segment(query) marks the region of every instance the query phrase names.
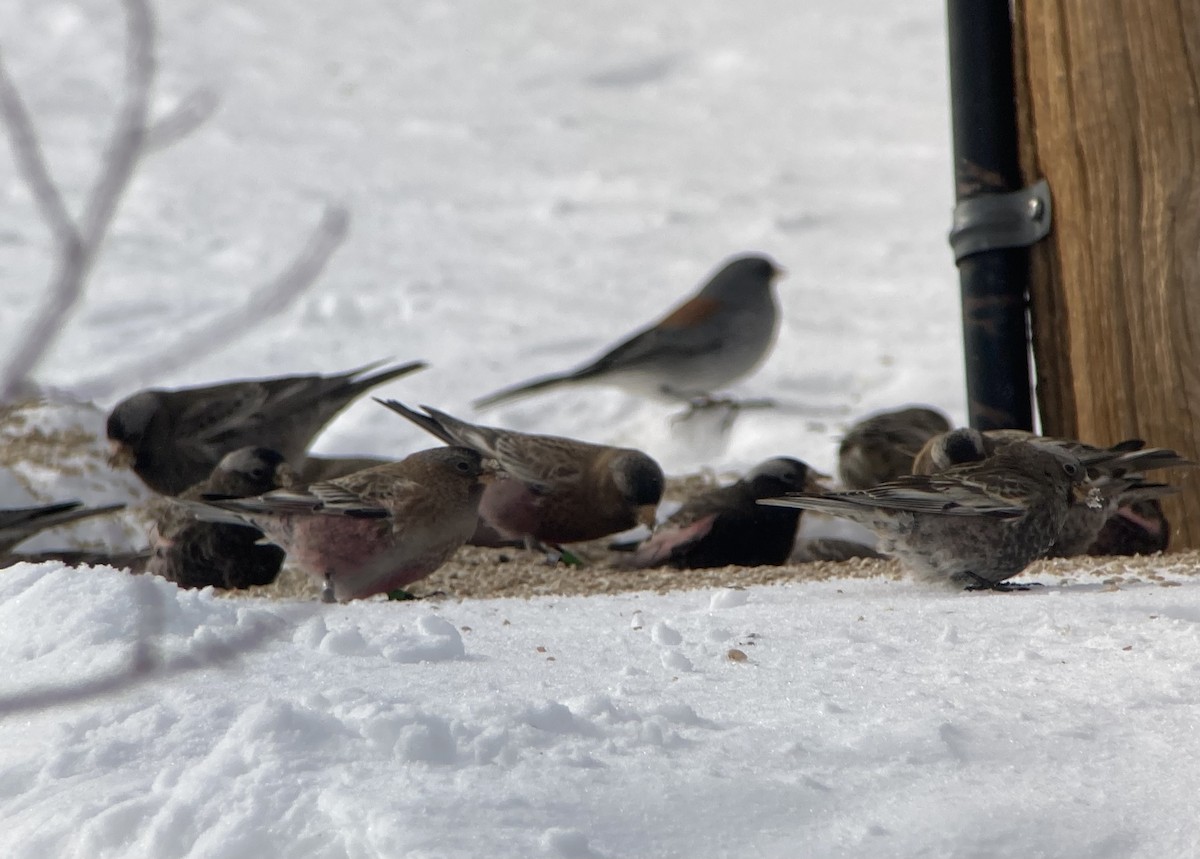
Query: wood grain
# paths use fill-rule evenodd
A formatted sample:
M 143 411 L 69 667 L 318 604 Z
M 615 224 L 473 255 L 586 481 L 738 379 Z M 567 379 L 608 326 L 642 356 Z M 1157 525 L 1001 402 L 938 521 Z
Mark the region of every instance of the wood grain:
M 1031 298 L 1038 401 L 1044 432 L 1103 444 L 1137 436 L 1200 461 L 1200 69 L 1200 5 L 1193 0 L 1015 0 L 1014 9 L 1018 106 L 1023 171 L 1027 181 L 1047 177 L 1053 193 L 1054 225 L 1051 237 L 1034 248 Z M 1167 476 L 1183 490 L 1168 506 L 1174 549 L 1200 545 L 1200 469 L 1186 469 Z

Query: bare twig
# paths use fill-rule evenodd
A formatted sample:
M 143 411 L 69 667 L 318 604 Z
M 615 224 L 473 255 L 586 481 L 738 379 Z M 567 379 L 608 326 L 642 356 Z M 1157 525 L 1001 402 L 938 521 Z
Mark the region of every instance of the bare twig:
M 30 120 L 8 77 L 4 74 L 5 88 L 13 93 L 0 103 L 18 157 L 17 161 L 59 243 L 56 271 L 50 284 L 47 300 L 0 372 L 0 402 L 10 401 L 20 394 L 29 376 L 62 331 L 67 318 L 82 295 L 84 283 L 141 153 L 145 135 L 150 93 L 155 71 L 154 50 L 154 20 L 146 0 L 125 0 L 127 36 L 125 98 L 103 158 L 100 175 L 87 200 L 78 227 L 65 228 L 72 221 L 48 172 Z
M 37 138 L 33 123 L 22 98 L 8 73 L 0 53 L 0 113 L 8 130 L 9 140 L 18 169 L 25 179 L 39 208 L 58 245 L 80 244 L 77 231 L 59 189 L 52 179 Z
M 145 152 L 152 152 L 169 147 L 184 138 L 205 123 L 215 112 L 219 104 L 219 98 L 216 92 L 209 88 L 199 88 L 182 99 L 172 110 L 156 119 L 147 131 L 144 146 Z
M 262 323 L 265 319 L 282 311 L 292 304 L 320 274 L 347 234 L 350 216 L 347 208 L 331 205 L 326 208 L 319 224 L 296 258 L 277 276 L 254 291 L 246 303 L 217 316 L 163 350 L 74 385 L 76 395 L 91 400 L 104 399 L 120 391 L 188 365 L 201 356 L 222 348 Z

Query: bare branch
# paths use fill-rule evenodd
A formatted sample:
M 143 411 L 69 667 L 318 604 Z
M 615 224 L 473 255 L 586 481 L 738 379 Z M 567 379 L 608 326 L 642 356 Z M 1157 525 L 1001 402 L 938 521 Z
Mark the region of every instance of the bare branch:
M 126 82 L 125 100 L 118 114 L 116 125 L 105 152 L 99 177 L 86 202 L 78 228 L 73 228 L 70 237 L 63 240 L 63 219 L 70 220 L 56 190 L 57 206 L 50 208 L 48 196 L 40 205 L 61 243 L 57 271 L 52 279 L 47 300 L 0 373 L 0 402 L 12 401 L 21 393 L 30 374 L 61 333 L 68 317 L 82 295 L 84 283 L 141 153 L 145 135 L 150 91 L 155 71 L 154 50 L 154 21 L 146 0 L 124 0 L 127 21 Z M 39 153 L 40 170 L 24 168 L 36 196 L 45 195 L 47 187 L 54 187 Z M 23 146 L 40 152 L 36 136 L 28 136 Z M 26 121 L 23 127 L 28 135 L 32 135 L 32 124 Z M 14 141 L 14 149 L 23 148 Z
M 297 257 L 273 279 L 255 290 L 245 304 L 217 316 L 200 328 L 186 334 L 168 348 L 72 386 L 77 395 L 90 400 L 104 399 L 122 390 L 137 386 L 194 362 L 199 357 L 220 349 L 262 324 L 264 320 L 285 310 L 315 281 L 348 233 L 350 214 L 344 207 L 331 205 L 326 208 L 319 224 Z
M 19 92 L 8 73 L 0 54 L 0 116 L 4 121 L 16 163 L 59 247 L 80 243 L 78 233 L 59 189 L 51 177 L 30 116 Z
M 151 90 L 156 71 L 154 18 L 146 0 L 122 0 L 126 13 L 127 33 L 125 87 L 125 99 L 118 112 L 115 126 L 104 155 L 100 175 L 89 196 L 80 220 L 80 232 L 86 245 L 89 266 L 112 221 L 118 203 L 132 176 L 135 167 L 142 154 L 147 131 Z
M 157 151 L 170 146 L 192 133 L 214 114 L 219 104 L 219 98 L 216 92 L 206 87 L 195 90 L 179 102 L 174 109 L 155 120 L 147 131 L 143 147 L 147 153 Z

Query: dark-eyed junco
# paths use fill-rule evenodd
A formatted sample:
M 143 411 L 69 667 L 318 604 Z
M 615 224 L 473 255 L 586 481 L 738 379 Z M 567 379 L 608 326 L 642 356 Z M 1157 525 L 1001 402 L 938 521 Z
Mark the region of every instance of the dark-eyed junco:
M 264 542 L 262 531 L 247 524 L 198 521 L 188 508 L 169 498 L 163 498 L 156 506 L 156 520 L 152 540 L 152 554 L 146 566 L 147 571 L 161 576 L 185 588 L 213 587 L 235 589 L 269 584 L 276 579 L 284 559 L 283 548 Z M 280 453 L 271 449 L 246 447 L 226 455 L 208 478 L 180 495 L 181 500 L 200 501 L 211 495 L 232 498 L 255 496 L 294 484 L 294 474 Z
M 1043 444 L 1057 446 L 1078 457 L 1089 472 L 1089 495 L 1073 502 L 1061 533 L 1047 554 L 1051 557 L 1071 557 L 1088 553 L 1108 520 L 1115 516 L 1121 508 L 1139 501 L 1149 501 L 1174 492 L 1170 486 L 1145 480 L 1141 472 L 1193 464 L 1172 450 L 1161 448 L 1147 448 L 1141 439 L 1128 439 L 1105 449 L 1075 440 L 1040 437 L 1023 430 L 990 430 L 981 432 L 972 428 L 957 428 L 929 439 L 914 461 L 914 473 L 933 474 L 957 464 L 982 461 L 1011 444 L 1036 440 Z
M 207 478 L 225 455 L 242 447 L 264 447 L 279 451 L 294 468 L 302 467 L 307 446 L 328 422 L 354 399 L 371 388 L 425 367 L 420 360 L 374 372 L 377 363 L 332 376 L 303 375 L 234 381 L 215 385 L 172 390 L 151 389 L 139 392 L 119 403 L 107 418 L 107 435 L 114 448 L 111 464 L 131 467 L 150 488 L 164 495 L 176 495 Z
M 1010 589 L 1003 583 L 1050 549 L 1062 530 L 1073 495 L 1087 481 L 1087 470 L 1077 457 L 1061 447 L 1033 442 L 1014 443 L 981 462 L 954 466 L 937 475 L 907 475 L 868 489 L 822 494 L 800 494 L 758 502 L 819 510 L 858 522 L 878 534 L 881 552 L 897 557 L 920 578 L 978 589 Z
M 46 529 L 68 524 L 87 518 L 121 510 L 126 506 L 122 503 L 86 508 L 81 501 L 72 500 L 44 505 L 20 508 L 0 509 L 0 554 L 6 553 L 23 541 Z
M 495 392 L 474 402 L 475 408 L 483 408 L 558 386 L 587 382 L 611 385 L 639 395 L 668 400 L 701 400 L 753 371 L 768 354 L 778 329 L 778 311 L 771 285 L 781 272 L 774 262 L 762 255 L 745 255 L 728 260 L 699 291 L 654 324 L 620 342 L 589 363 L 567 372 L 548 375 Z
M 815 481 L 815 475 L 805 463 L 789 457 L 779 457 L 762 462 L 733 484 L 708 490 L 688 500 L 634 552 L 630 564 L 637 567 L 668 565 L 680 568 L 706 568 L 733 565 L 745 566 L 780 565 L 787 561 L 792 551 L 801 512 L 799 508 L 768 507 L 756 504 L 757 499 L 779 496 L 787 492 L 822 489 Z
M 929 407 L 914 406 L 870 415 L 848 428 L 840 443 L 838 458 L 838 475 L 843 485 L 850 489 L 864 489 L 912 472 L 912 462 L 929 437 L 951 430 L 951 423 L 945 415 Z
M 202 503 L 186 502 L 199 517 L 217 521 L 244 522 L 261 530 L 267 539 L 286 550 L 290 563 L 303 570 L 321 586 L 324 601 L 345 601 L 398 590 L 428 575 L 446 562 L 474 531 L 484 483 L 492 473 L 478 452 L 458 446 L 416 452 L 397 462 L 384 464 L 329 481 L 312 484 L 305 490 L 280 489 L 259 496 L 240 499 L 206 498 Z
M 468 447 L 498 462 L 503 474 L 488 484 L 479 507 L 480 516 L 504 538 L 531 540 L 553 545 L 598 539 L 642 524 L 651 525 L 666 482 L 660 466 L 645 453 L 632 449 L 599 445 L 561 437 L 531 434 L 471 424 L 424 405 L 424 414 L 393 400 L 377 400 L 445 442 Z

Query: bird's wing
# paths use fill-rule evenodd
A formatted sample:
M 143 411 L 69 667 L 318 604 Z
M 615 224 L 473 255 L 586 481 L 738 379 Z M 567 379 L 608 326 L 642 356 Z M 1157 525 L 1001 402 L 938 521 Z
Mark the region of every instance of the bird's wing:
M 474 449 L 487 458 L 494 459 L 505 472 L 535 489 L 577 482 L 583 478 L 586 463 L 601 451 L 598 446 L 568 438 L 523 433 L 468 423 L 428 406 L 421 406 L 442 431 L 440 436 L 454 444 Z
M 225 450 L 245 446 L 236 440 L 254 437 L 255 431 L 264 421 L 271 393 L 267 386 L 259 382 L 248 381 L 217 386 L 203 396 L 196 398 L 182 409 L 176 421 L 176 436 L 182 442 L 213 451 L 212 455 L 217 460 Z
M 1018 501 L 995 492 L 994 488 L 982 482 L 962 478 L 950 479 L 939 476 L 910 475 L 869 489 L 836 493 L 791 493 L 780 498 L 763 500 L 758 503 L 776 506 L 804 507 L 837 514 L 855 510 L 877 509 L 957 516 L 985 516 L 995 518 L 1014 518 L 1025 514 L 1026 508 Z
M 676 549 L 699 541 L 710 532 L 717 518 L 716 512 L 700 517 L 685 525 L 674 525 L 666 523 L 637 548 L 630 561 L 632 565 L 640 568 L 657 566 L 669 560 Z
M 388 509 L 375 501 L 334 482 L 320 482 L 311 485 L 304 491 L 286 489 L 276 490 L 260 496 L 245 498 L 230 498 L 213 495 L 203 496 L 203 504 L 223 510 L 252 517 L 259 515 L 282 515 L 293 514 L 346 516 L 354 518 L 386 518 L 392 514 Z M 192 502 L 184 502 L 189 508 L 198 513 Z
M 731 331 L 726 331 L 720 326 L 702 324 L 719 306 L 719 302 L 698 298 L 689 303 L 698 305 L 688 313 L 687 318 L 675 318 L 682 315 L 687 306 L 682 307 L 658 323 L 634 334 L 589 363 L 565 374 L 565 378 L 572 381 L 580 381 L 612 371 L 639 364 L 651 355 L 655 361 L 677 357 L 687 357 L 711 352 L 719 348 Z

